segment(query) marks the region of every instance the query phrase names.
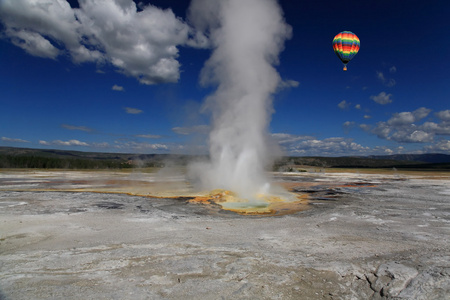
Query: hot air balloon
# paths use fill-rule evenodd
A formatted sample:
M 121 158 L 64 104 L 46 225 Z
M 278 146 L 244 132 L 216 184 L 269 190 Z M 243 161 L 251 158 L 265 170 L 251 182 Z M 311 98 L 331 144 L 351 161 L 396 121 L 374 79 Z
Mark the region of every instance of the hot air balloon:
M 343 31 L 335 36 L 332 43 L 334 51 L 336 54 L 344 64 L 343 70 L 347 72 L 347 64 L 358 52 L 360 48 L 360 41 L 358 37 L 353 33 L 349 31 Z

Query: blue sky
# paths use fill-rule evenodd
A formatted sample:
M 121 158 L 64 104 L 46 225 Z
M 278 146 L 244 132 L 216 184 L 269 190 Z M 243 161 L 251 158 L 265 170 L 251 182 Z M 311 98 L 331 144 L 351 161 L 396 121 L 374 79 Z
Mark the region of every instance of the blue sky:
M 1 39 L 0 44 L 0 146 L 107 152 L 158 153 L 205 153 L 210 116 L 201 109 L 204 98 L 213 91 L 213 87 L 203 87 L 199 82 L 200 73 L 211 52 L 205 39 L 191 28 L 187 11 L 191 1 L 173 0 L 139 1 L 136 9 L 132 0 L 121 0 L 122 6 L 114 5 L 114 1 L 92 0 L 72 1 L 57 0 L 0 0 Z M 389 0 L 367 1 L 284 1 L 279 1 L 287 23 L 292 27 L 292 38 L 286 42 L 276 67 L 283 80 L 291 84 L 274 95 L 270 133 L 288 155 L 322 155 L 327 156 L 411 153 L 450 153 L 450 40 L 450 1 L 395 1 Z M 345 29 L 354 32 L 361 41 L 361 50 L 349 64 L 347 73 L 332 49 L 333 36 Z

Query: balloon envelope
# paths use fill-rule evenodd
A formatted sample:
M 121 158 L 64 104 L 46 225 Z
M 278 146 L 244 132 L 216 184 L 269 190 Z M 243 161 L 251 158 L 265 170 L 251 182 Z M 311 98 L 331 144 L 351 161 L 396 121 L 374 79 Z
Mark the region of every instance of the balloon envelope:
M 344 64 L 344 70 L 346 70 L 346 65 L 358 52 L 360 48 L 360 41 L 358 37 L 353 33 L 349 31 L 343 31 L 336 35 L 333 40 L 333 49 L 336 54 Z

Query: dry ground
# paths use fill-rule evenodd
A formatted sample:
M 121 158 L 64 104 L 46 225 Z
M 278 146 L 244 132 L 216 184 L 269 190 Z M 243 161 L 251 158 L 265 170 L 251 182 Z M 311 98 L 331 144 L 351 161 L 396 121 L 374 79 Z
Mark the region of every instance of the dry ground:
M 366 174 L 362 172 L 330 173 L 274 173 L 276 183 L 299 195 L 308 195 L 309 209 L 282 216 L 245 216 L 222 210 L 218 204 L 195 204 L 188 201 L 203 193 L 194 192 L 182 176 L 165 174 L 161 178 L 152 173 L 51 171 L 0 171 L 0 299 L 382 299 L 450 299 L 450 177 L 444 173 L 386 173 Z

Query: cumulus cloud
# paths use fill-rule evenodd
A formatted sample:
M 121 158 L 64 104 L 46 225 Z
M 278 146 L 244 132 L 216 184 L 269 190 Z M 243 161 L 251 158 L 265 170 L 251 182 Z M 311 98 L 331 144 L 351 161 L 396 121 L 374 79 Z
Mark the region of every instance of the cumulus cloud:
M 389 72 L 392 73 L 396 73 L 397 69 L 395 66 L 393 66 L 389 68 Z
M 167 145 L 163 144 L 157 144 L 143 143 L 131 141 L 125 142 L 119 141 L 115 141 L 115 143 L 114 148 L 121 151 L 145 153 L 147 151 L 159 151 L 166 152 L 171 148 Z
M 61 127 L 65 129 L 71 130 L 75 130 L 87 132 L 93 132 L 94 130 L 88 127 L 84 126 L 77 126 L 66 124 L 62 124 Z
M 429 132 L 433 134 L 440 135 L 450 135 L 450 123 L 446 122 L 437 123 L 433 122 L 425 122 L 421 127 L 424 131 Z
M 355 106 L 355 110 L 356 109 L 360 110 L 361 109 L 361 105 L 360 104 L 356 104 Z
M 50 43 L 47 39 L 43 38 L 40 34 L 32 32 L 21 31 L 7 30 L 6 34 L 11 36 L 11 40 L 13 44 L 21 48 L 30 54 L 34 56 L 45 58 L 55 59 L 59 54 L 59 50 Z
M 139 114 L 143 113 L 143 111 L 139 109 L 135 108 L 128 107 L 124 107 L 125 112 L 129 114 Z
M 415 120 L 413 113 L 409 112 L 403 112 L 399 113 L 395 113 L 394 116 L 389 119 L 387 123 L 390 125 L 397 126 L 407 125 L 413 123 Z
M 450 153 L 450 140 L 442 140 L 432 145 L 426 146 L 423 148 L 428 152 L 439 152 Z
M 39 141 L 39 144 L 44 145 L 51 146 L 49 145 L 64 146 L 90 146 L 88 143 L 73 139 L 68 141 L 56 140 L 50 142 L 42 140 Z
M 357 143 L 353 142 L 353 140 L 348 138 L 336 137 L 328 138 L 320 140 L 312 136 L 304 135 L 296 135 L 284 133 L 275 133 L 271 135 L 278 143 L 285 152 L 289 155 L 329 156 L 346 155 L 366 155 L 372 150 L 368 147 L 365 147 Z M 353 126 L 352 122 L 348 122 L 350 126 Z
M 312 136 L 304 135 L 296 135 L 285 133 L 274 133 L 270 135 L 281 145 L 285 145 L 295 143 L 300 141 L 311 140 L 316 139 Z
M 131 0 L 79 0 L 80 8 L 72 9 L 66 0 L 42 0 L 38 1 L 20 0 L 1 0 L 0 5 L 0 17 L 5 28 L 5 35 L 10 41 L 30 54 L 36 56 L 54 59 L 63 54 L 68 54 L 75 63 L 91 62 L 112 64 L 120 73 L 134 77 L 144 84 L 152 84 L 166 82 L 176 82 L 179 78 L 178 45 L 188 45 L 196 47 L 204 47 L 208 45 L 205 36 L 196 33 L 184 22 L 175 16 L 171 9 L 163 10 L 151 5 L 143 6 L 138 10 L 135 3 Z
M 31 142 L 26 140 L 15 138 L 2 137 L 1 140 L 4 142 L 22 143 L 29 143 Z
M 351 104 L 352 103 L 350 103 L 345 100 L 344 100 L 342 101 L 338 104 L 338 107 L 343 110 L 345 110 L 349 108 Z
M 423 119 L 429 116 L 431 109 L 423 107 L 411 112 L 406 112 L 394 113 L 390 119 L 384 122 L 378 122 L 375 127 L 365 124 L 360 125 L 361 128 L 366 131 L 374 134 L 383 139 L 390 140 L 402 143 L 426 143 L 433 142 L 436 135 L 450 135 L 450 122 L 442 121 L 438 123 L 430 121 L 423 122 Z M 444 113 L 440 112 L 436 114 L 439 117 L 446 116 L 445 110 Z
M 432 110 L 424 107 L 421 107 L 413 112 L 414 117 L 416 122 L 423 119 L 423 118 L 427 117 Z
M 42 57 L 54 58 L 63 53 L 65 48 L 75 62 L 94 61 L 102 57 L 101 53 L 95 49 L 89 50 L 83 40 L 83 26 L 75 16 L 76 10 L 72 9 L 67 1 L 63 0 L 44 0 L 38 1 L 16 0 L 2 0 L 0 4 L 0 16 L 6 28 L 6 34 L 14 44 L 22 48 L 30 54 Z M 64 48 L 60 46 L 64 44 Z
M 112 90 L 117 91 L 124 91 L 124 87 L 116 85 L 113 85 Z
M 392 95 L 393 94 L 387 94 L 384 92 L 380 92 L 379 94 L 375 96 L 375 95 L 370 96 L 370 99 L 374 101 L 379 104 L 384 105 L 391 103 L 392 103 L 393 100 L 391 99 Z
M 431 133 L 426 132 L 422 130 L 416 129 L 418 130 L 413 130 L 410 128 L 407 130 L 398 130 L 394 132 L 390 138 L 390 139 L 398 142 L 409 143 L 421 143 L 432 142 L 433 140 L 434 135 Z
M 441 111 L 437 113 L 436 112 L 436 116 L 441 120 L 446 122 L 450 122 L 450 110 L 443 110 L 445 111 Z
M 354 142 L 350 139 L 339 137 L 333 137 L 320 140 L 314 138 L 312 139 L 300 140 L 295 142 L 287 143 L 281 145 L 285 151 L 292 155 L 328 156 L 347 155 L 366 155 L 370 151 L 370 147 L 365 147 L 359 144 Z
M 428 109 L 424 107 L 422 107 L 412 112 L 406 112 L 396 113 L 389 119 L 387 123 L 390 125 L 399 126 L 411 124 L 419 121 L 426 117 L 431 111 L 431 109 Z

